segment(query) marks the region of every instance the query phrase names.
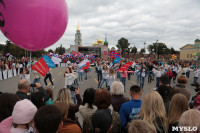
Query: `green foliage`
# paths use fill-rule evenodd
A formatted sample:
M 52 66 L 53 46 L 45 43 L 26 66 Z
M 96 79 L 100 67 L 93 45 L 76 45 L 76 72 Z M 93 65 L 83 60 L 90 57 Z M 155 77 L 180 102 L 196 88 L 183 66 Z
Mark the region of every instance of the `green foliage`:
M 123 55 L 124 52 L 127 52 L 130 44 L 126 38 L 122 37 L 122 38 L 118 40 L 118 44 L 116 45 L 118 49 L 120 49 Z
M 63 55 L 65 53 L 65 49 L 66 48 L 62 47 L 62 43 L 59 48 L 58 46 L 55 51 L 55 53 L 60 54 L 58 55 Z
M 51 48 L 50 50 L 49 48 L 48 53 L 54 53 L 54 52 Z
M 135 46 L 131 48 L 131 53 L 136 54 L 137 52 L 137 48 Z
M 146 52 L 144 48 L 143 47 L 140 51 L 141 54 L 144 54 Z
M 169 54 L 170 53 L 170 49 L 168 48 L 167 47 L 164 43 L 153 43 L 153 44 L 148 46 L 147 48 L 150 53 L 153 54 L 158 54 L 158 58 L 160 54 Z

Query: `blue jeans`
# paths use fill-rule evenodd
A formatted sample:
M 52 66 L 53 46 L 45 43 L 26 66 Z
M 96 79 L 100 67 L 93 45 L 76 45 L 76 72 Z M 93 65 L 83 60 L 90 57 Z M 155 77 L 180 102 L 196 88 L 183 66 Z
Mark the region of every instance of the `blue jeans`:
M 117 79 L 120 79 L 121 81 L 121 73 L 117 71 Z
M 156 77 L 156 87 L 158 88 L 159 87 L 160 77 Z
M 197 83 L 198 77 L 194 77 L 194 83 Z
M 105 81 L 106 83 L 106 89 L 107 87 L 107 79 L 102 79 L 100 83 L 99 88 L 103 88 L 102 87 Z
M 76 104 L 76 100 L 75 91 L 71 91 L 70 89 L 71 85 L 67 85 L 67 90 L 68 88 L 71 93 L 72 98 L 74 102 L 74 104 Z
M 85 72 L 85 80 L 87 80 L 87 72 Z
M 144 88 L 145 77 L 140 77 L 140 88 L 143 88 L 144 90 L 143 86 Z
M 140 75 L 137 75 L 137 84 L 141 83 L 140 82 Z
M 187 71 L 186 73 L 186 77 L 189 78 L 190 74 L 190 71 Z
M 100 83 L 102 79 L 102 71 L 101 70 L 97 70 L 97 76 L 99 84 L 100 84 Z
M 126 79 L 126 77 L 122 77 L 121 80 L 121 81 L 124 86 L 124 91 L 125 91 Z
M 83 72 L 78 72 L 79 82 L 82 82 Z

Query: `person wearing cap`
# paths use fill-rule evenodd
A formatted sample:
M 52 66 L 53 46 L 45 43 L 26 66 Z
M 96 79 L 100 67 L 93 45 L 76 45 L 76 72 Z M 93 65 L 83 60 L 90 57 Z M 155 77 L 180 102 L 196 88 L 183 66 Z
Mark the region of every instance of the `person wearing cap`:
M 108 110 L 104 109 L 99 109 L 101 110 L 98 110 L 93 114 L 92 119 L 92 124 L 94 131 L 94 133 L 108 133 L 112 128 L 112 116 L 110 112 Z
M 22 101 L 24 99 L 29 99 L 29 100 L 31 99 L 31 95 L 27 95 L 29 94 L 30 86 L 30 85 L 28 81 L 28 80 L 25 79 L 21 79 L 18 83 L 18 91 L 16 93 Z M 43 93 L 44 101 L 47 101 L 49 99 L 47 94 L 45 90 L 41 85 L 40 83 L 35 83 L 36 87 L 36 89 L 38 89 L 40 93 L 41 91 L 42 95 Z
M 11 116 L 4 120 L 0 123 L 0 133 L 36 133 L 36 131 L 33 127 L 33 119 L 37 111 L 37 109 L 35 105 L 30 101 L 27 99 L 23 99 L 25 100 L 18 101 L 15 105 Z

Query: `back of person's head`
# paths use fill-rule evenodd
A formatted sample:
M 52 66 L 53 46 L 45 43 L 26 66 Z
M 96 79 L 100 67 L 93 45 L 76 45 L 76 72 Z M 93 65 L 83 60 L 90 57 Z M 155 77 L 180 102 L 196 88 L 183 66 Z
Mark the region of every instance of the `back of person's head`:
M 174 124 L 172 123 L 178 122 L 183 112 L 184 113 L 187 109 L 188 111 L 189 107 L 188 100 L 186 96 L 180 93 L 176 94 L 172 97 L 170 105 L 168 114 L 168 118 L 169 124 Z
M 157 90 L 157 91 L 161 96 L 163 99 L 164 100 L 169 100 L 170 98 L 170 90 L 169 86 L 162 84 L 164 85 L 160 85 Z
M 168 127 L 165 108 L 162 97 L 160 95 L 157 91 L 151 91 L 153 92 L 149 93 L 144 96 L 140 112 L 138 116 L 140 118 L 144 118 L 142 119 L 148 122 L 152 125 L 156 126 L 157 129 L 160 130 L 157 121 L 156 123 L 156 119 L 159 118 L 161 121 L 162 126 L 163 125 L 165 131 L 167 131 Z
M 8 93 L 4 93 L 0 95 L 0 122 L 5 119 L 11 116 L 13 111 L 14 105 L 17 104 L 15 103 L 21 99 L 15 94 Z
M 30 99 L 33 104 L 39 109 L 41 107 L 45 105 L 44 97 L 43 93 L 42 93 L 38 91 L 39 92 L 35 92 L 31 94 L 31 99 Z
M 103 88 L 98 90 L 97 90 L 95 94 L 94 103 L 96 105 L 98 109 L 106 109 L 110 106 L 111 102 L 111 96 L 107 90 Z
M 146 121 L 142 120 L 132 120 L 131 123 L 128 124 L 128 133 L 156 133 L 156 130 L 154 126 L 150 124 Z
M 198 95 L 195 100 L 194 105 L 195 108 L 200 107 L 200 95 Z
M 141 89 L 138 85 L 134 85 L 130 87 L 130 92 L 134 94 L 140 94 L 141 93 Z
M 42 107 L 37 111 L 37 113 L 35 115 L 34 120 L 36 129 L 37 129 L 39 133 L 56 133 L 59 128 L 59 127 L 62 122 L 62 115 L 60 110 L 54 105 L 47 105 Z
M 180 84 L 187 84 L 188 79 L 187 78 L 185 75 L 181 75 L 177 77 L 177 82 Z
M 27 124 L 33 120 L 34 116 L 37 111 L 37 109 L 35 105 L 30 101 L 26 99 L 19 101 L 15 104 L 12 114 L 12 120 L 14 124 L 19 124 L 19 125 L 23 124 Z
M 27 79 L 21 79 L 18 83 L 18 90 L 27 90 L 28 89 L 29 91 L 30 86 L 29 88 L 29 83 Z
M 50 88 L 46 88 L 46 91 L 50 99 L 51 98 L 53 101 L 53 90 Z
M 123 95 L 124 93 L 124 85 L 119 81 L 114 81 L 111 86 L 110 89 L 111 96 L 112 95 Z
M 180 133 L 199 133 L 200 131 L 200 111 L 195 109 L 191 109 L 187 111 L 182 114 L 179 121 L 179 126 L 183 126 L 190 127 L 193 129 L 195 128 L 198 130 L 194 131 L 195 130 L 191 131 L 187 131 L 189 132 L 184 131 L 180 131 Z
M 98 110 L 92 115 L 92 124 L 94 131 L 94 133 L 107 133 L 112 127 L 112 116 L 111 114 L 108 110 L 102 109 Z
M 85 105 L 85 103 L 88 103 L 88 108 L 94 109 L 93 108 L 93 106 L 92 106 L 94 103 L 94 97 L 96 92 L 97 91 L 92 88 L 89 88 L 85 90 L 83 97 L 83 105 Z
M 169 78 L 169 77 L 165 75 L 164 75 L 160 77 L 160 84 L 163 85 L 161 84 L 168 85 L 169 85 L 169 81 L 170 83 Z
M 61 101 L 65 102 L 69 104 L 73 104 L 73 102 L 71 100 L 71 96 L 69 90 L 65 88 L 61 88 L 63 89 L 60 89 L 58 93 L 55 101 Z
M 67 102 L 62 102 L 58 101 L 57 103 L 56 101 L 54 105 L 58 108 L 59 108 L 59 109 L 61 112 L 63 118 L 68 114 L 69 104 L 65 103 Z

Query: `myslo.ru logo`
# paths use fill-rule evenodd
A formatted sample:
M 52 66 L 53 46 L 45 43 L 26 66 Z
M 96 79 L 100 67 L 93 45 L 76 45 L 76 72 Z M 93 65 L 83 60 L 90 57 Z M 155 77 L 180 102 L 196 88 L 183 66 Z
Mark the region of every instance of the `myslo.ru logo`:
M 195 125 L 194 127 L 188 126 L 172 126 L 172 131 L 197 131 L 198 129 Z

